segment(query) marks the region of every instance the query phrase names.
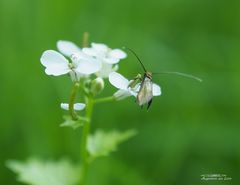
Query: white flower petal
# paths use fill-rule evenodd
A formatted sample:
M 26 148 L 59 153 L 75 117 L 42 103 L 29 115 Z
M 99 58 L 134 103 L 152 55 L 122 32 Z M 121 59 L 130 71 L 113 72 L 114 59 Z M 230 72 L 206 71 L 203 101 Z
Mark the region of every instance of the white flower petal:
M 83 110 L 84 109 L 86 105 L 83 103 L 75 103 L 74 106 L 74 110 L 79 111 L 79 110 Z M 67 103 L 61 103 L 61 105 L 60 105 L 62 109 L 67 110 L 69 110 L 69 104 Z
M 60 105 L 62 109 L 67 110 L 69 110 L 69 104 L 67 103 L 61 103 Z
M 136 84 L 136 86 L 132 88 L 130 86 L 128 89 L 132 96 L 133 95 L 135 98 L 138 94 L 141 86 L 141 83 L 137 83 L 139 84 Z M 131 84 L 131 81 L 130 82 Z
M 132 95 L 129 91 L 120 89 L 119 91 L 118 89 L 118 91 L 114 93 L 114 96 L 117 100 L 121 100 L 126 98 Z
M 129 80 L 124 77 L 120 74 L 116 72 L 113 72 L 109 74 L 109 80 L 112 85 L 119 89 L 126 90 L 127 90 L 129 84 Z
M 77 72 L 81 74 L 84 74 L 89 75 L 93 73 L 95 73 L 101 69 L 101 62 L 97 60 L 88 60 L 82 59 L 78 61 L 78 65 L 76 69 L 76 73 Z
M 160 86 L 154 83 L 153 84 L 152 88 L 153 92 L 153 96 L 160 96 L 161 94 L 161 90 Z
M 119 49 L 114 49 L 110 51 L 109 56 L 113 58 L 122 59 L 126 58 L 127 56 L 127 54 L 123 51 Z
M 73 53 L 71 56 L 71 59 L 74 64 L 75 62 L 78 63 L 78 61 L 82 59 L 87 60 L 91 60 L 92 58 L 81 51 L 77 53 Z
M 73 54 L 76 53 L 80 52 L 81 50 L 77 45 L 73 43 L 74 42 L 60 40 L 60 41 L 57 42 L 57 47 L 60 52 L 69 57 Z
M 113 66 L 112 64 L 102 63 L 102 66 L 99 72 L 98 71 L 96 75 L 99 77 L 106 78 L 107 78 L 111 72 L 113 72 L 117 70 L 118 68 L 118 66 L 117 65 Z
M 91 43 L 92 48 L 98 51 L 99 52 L 103 52 L 103 53 L 107 52 L 108 48 L 109 49 L 107 45 L 100 43 Z
M 98 55 L 98 53 L 95 49 L 91 48 L 84 48 L 82 49 L 83 53 L 84 53 L 91 56 L 97 57 Z
M 115 64 L 119 62 L 121 60 L 117 58 L 104 58 L 103 62 L 104 61 L 106 63 L 111 64 Z
M 64 64 L 68 64 L 68 61 L 63 55 L 56 51 L 52 50 L 48 50 L 46 51 L 42 54 L 42 55 L 40 60 L 43 66 L 47 67 L 55 65 Z
M 68 61 L 64 56 L 57 52 L 53 50 L 46 50 L 42 55 L 40 59 L 42 65 L 46 67 L 46 71 L 45 69 L 46 74 L 51 75 L 57 76 L 60 75 L 65 74 L 69 72 L 69 68 L 68 66 L 69 62 Z
M 86 105 L 83 103 L 75 103 L 74 106 L 74 110 L 78 110 L 76 111 L 83 110 L 84 109 Z
M 48 75 L 58 76 L 66 74 L 70 72 L 72 70 L 67 67 L 63 66 L 57 66 L 55 67 L 49 67 L 45 69 L 45 73 Z

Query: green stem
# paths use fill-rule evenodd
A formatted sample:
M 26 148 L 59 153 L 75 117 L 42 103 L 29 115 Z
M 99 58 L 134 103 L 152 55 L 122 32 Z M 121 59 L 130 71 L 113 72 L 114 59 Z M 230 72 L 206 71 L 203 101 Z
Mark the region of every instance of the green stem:
M 79 87 L 79 83 L 77 82 L 75 82 L 71 92 L 69 103 L 69 112 L 73 120 L 77 120 L 77 115 L 74 110 L 74 104 L 77 94 Z
M 89 43 L 89 33 L 88 32 L 84 32 L 83 37 L 82 47 L 85 48 L 83 47 L 88 47 Z
M 85 185 L 86 181 L 86 179 L 88 171 L 89 163 L 88 159 L 89 155 L 87 149 L 87 141 L 90 129 L 91 118 L 94 105 L 94 102 L 92 98 L 91 97 L 87 97 L 87 100 L 86 105 L 87 103 L 86 112 L 86 117 L 87 121 L 85 123 L 83 127 L 83 130 L 81 144 L 81 159 L 82 163 L 81 170 L 81 179 L 80 183 L 81 185 Z
M 99 98 L 94 100 L 94 103 L 97 103 L 95 104 L 99 103 L 103 103 L 112 101 L 116 101 L 116 98 L 113 96 L 108 96 L 110 97 Z

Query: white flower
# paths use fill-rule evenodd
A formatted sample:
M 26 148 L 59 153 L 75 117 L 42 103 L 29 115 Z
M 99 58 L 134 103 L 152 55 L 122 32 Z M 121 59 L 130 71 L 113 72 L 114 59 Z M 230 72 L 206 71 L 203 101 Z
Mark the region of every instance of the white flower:
M 74 110 L 79 111 L 84 109 L 86 105 L 83 103 L 75 103 L 74 106 Z M 62 109 L 67 110 L 69 110 L 69 104 L 67 103 L 61 103 L 61 105 L 60 105 Z
M 105 78 L 112 72 L 117 70 L 118 68 L 117 63 L 122 59 L 126 58 L 127 56 L 127 54 L 123 51 L 119 49 L 111 49 L 107 46 L 104 44 L 91 43 L 91 48 L 83 48 L 82 51 L 88 55 L 94 57 L 102 62 L 102 66 L 101 70 L 97 73 L 97 76 Z
M 131 79 L 130 81 L 124 77 L 120 74 L 116 72 L 113 72 L 109 74 L 109 80 L 111 84 L 115 87 L 119 89 L 114 95 L 118 100 L 120 100 L 130 96 L 134 96 L 136 97 L 140 89 L 140 83 L 139 83 L 134 87 L 133 88 L 129 87 L 129 85 L 132 81 Z M 152 88 L 153 96 L 157 96 L 161 95 L 161 90 L 159 85 L 153 83 Z
M 62 75 L 69 73 L 72 75 L 70 76 L 76 76 L 75 80 L 78 80 L 79 76 L 82 75 L 88 75 L 96 72 L 100 70 L 101 66 L 101 62 L 98 61 L 84 54 L 80 55 L 80 53 L 73 54 L 71 58 L 72 62 L 70 63 L 63 55 L 56 51 L 52 50 L 46 50 L 42 55 L 40 60 L 42 64 L 42 65 L 46 67 L 45 71 L 47 75 L 59 76 Z

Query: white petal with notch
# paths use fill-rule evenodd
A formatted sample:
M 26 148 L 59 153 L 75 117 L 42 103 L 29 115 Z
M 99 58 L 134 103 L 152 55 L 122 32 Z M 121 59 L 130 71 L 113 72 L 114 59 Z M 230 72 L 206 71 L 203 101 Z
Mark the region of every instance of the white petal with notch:
M 69 57 L 73 54 L 76 53 L 80 52 L 81 50 L 77 45 L 72 42 L 63 40 L 61 40 L 57 42 L 57 47 L 60 52 Z
M 46 50 L 42 55 L 40 59 L 42 65 L 46 67 L 45 72 L 47 73 L 45 74 L 57 76 L 65 74 L 69 72 L 70 70 L 68 66 L 69 62 L 68 61 L 63 55 L 56 51 L 52 50 Z

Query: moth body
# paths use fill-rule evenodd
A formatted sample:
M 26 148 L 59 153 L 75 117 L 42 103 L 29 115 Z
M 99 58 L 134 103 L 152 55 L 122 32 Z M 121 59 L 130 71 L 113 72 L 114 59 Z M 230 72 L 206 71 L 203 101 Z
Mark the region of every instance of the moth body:
M 153 94 L 153 90 L 152 77 L 152 73 L 150 72 L 145 72 L 144 76 L 141 83 L 139 92 L 138 92 L 136 101 L 139 106 L 143 106 L 144 104 L 148 104 L 147 110 L 149 108 L 152 102 Z

